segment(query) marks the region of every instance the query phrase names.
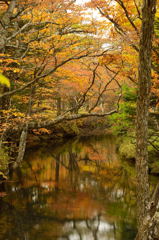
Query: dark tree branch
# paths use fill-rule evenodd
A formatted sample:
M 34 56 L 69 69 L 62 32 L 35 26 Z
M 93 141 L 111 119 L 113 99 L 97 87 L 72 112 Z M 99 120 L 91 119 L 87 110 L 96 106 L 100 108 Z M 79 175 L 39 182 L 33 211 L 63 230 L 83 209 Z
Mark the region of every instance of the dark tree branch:
M 101 98 L 107 89 L 107 88 L 109 85 L 116 77 L 119 73 L 118 71 L 107 83 L 103 89 L 100 93 L 97 99 L 95 104 L 89 109 L 89 112 L 92 112 L 98 104 Z
M 141 21 L 142 20 L 141 13 L 138 6 L 136 2 L 136 0 L 132 0 L 134 1 L 134 4 L 138 13 L 138 17 Z
M 124 2 L 121 0 L 115 0 L 121 7 L 123 9 L 128 20 L 134 29 L 138 36 L 139 36 L 139 32 L 136 26 L 130 16 L 126 7 L 125 6 Z
M 127 42 L 128 41 L 130 42 L 130 46 L 132 46 L 138 53 L 139 51 L 139 50 L 137 46 L 133 43 L 132 42 L 128 37 L 126 33 L 122 27 L 116 22 L 118 21 L 116 21 L 111 17 L 107 14 L 103 12 L 101 8 L 97 6 L 97 8 L 102 16 L 106 17 L 114 26 L 116 30 L 122 37 L 127 38 Z
M 56 70 L 64 65 L 69 62 L 75 60 L 77 60 L 88 57 L 98 57 L 103 56 L 103 54 L 109 50 L 106 50 L 104 51 L 100 54 L 96 54 L 96 55 L 88 52 L 83 54 L 81 53 L 84 52 L 85 51 L 80 51 L 82 52 L 77 54 L 82 54 L 78 56 L 76 56 L 76 55 L 69 58 L 56 65 L 55 67 L 48 71 L 44 73 L 39 76 L 38 76 L 28 83 L 17 89 L 10 91 L 9 91 L 5 93 L 0 95 L 0 98 L 8 96 L 11 96 L 25 89 L 34 83 L 39 81 L 39 80 L 48 76 L 55 72 Z

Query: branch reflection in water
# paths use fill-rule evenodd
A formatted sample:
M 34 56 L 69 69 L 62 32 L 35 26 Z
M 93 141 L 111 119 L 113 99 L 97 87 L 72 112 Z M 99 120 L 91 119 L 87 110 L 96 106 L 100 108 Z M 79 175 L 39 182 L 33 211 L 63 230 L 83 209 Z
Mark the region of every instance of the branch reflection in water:
M 25 157 L 25 161 L 22 167 L 13 172 L 11 178 L 12 182 L 5 184 L 5 190 L 7 195 L 1 198 L 0 211 L 0 239 L 7 240 L 99 240 L 121 240 L 125 239 L 129 240 L 133 240 L 136 232 L 135 209 L 135 195 L 134 191 L 135 187 L 135 176 L 134 169 L 125 162 L 120 160 L 116 150 L 115 138 L 111 136 L 93 137 L 69 140 L 65 143 L 38 147 L 28 150 Z

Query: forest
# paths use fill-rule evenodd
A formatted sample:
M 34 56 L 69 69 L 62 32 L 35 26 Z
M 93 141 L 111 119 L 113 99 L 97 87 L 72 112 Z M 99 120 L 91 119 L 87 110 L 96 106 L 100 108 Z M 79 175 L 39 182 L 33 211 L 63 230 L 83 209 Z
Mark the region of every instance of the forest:
M 0 179 L 0 240 L 123 240 L 159 240 L 159 235 L 159 118 L 159 2 L 155 0 L 6 0 L 0 0 Z

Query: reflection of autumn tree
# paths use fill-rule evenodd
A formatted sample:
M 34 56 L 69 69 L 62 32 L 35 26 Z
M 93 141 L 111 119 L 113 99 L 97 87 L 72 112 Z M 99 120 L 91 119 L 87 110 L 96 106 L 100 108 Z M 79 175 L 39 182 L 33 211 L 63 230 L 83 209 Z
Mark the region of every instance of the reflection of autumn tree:
M 105 198 L 104 195 L 110 201 L 118 199 L 122 201 L 124 196 L 124 201 L 128 203 L 131 198 L 129 195 L 129 190 L 134 190 L 134 177 L 132 173 L 131 174 L 132 169 L 128 166 L 121 168 L 120 164 L 117 160 L 110 162 L 113 164 L 107 163 L 107 157 L 103 158 L 102 154 L 100 149 L 100 155 L 97 155 L 94 159 L 94 153 L 92 153 L 92 147 L 88 139 L 88 145 L 86 144 L 85 150 L 83 145 L 79 145 L 77 148 L 78 150 L 78 158 L 75 149 L 74 145 L 72 150 L 70 143 L 64 145 L 63 153 L 59 154 L 58 152 L 61 151 L 58 146 L 55 150 L 56 154 L 51 154 L 51 156 L 47 153 L 35 153 L 35 157 L 32 153 L 32 156 L 35 160 L 32 161 L 32 168 L 36 174 L 39 184 L 50 191 L 58 184 L 59 189 L 66 189 L 68 188 L 73 189 L 78 192 L 78 191 L 82 191 L 81 186 L 81 181 L 84 188 L 91 191 L 93 196 L 97 196 L 103 194 L 103 198 Z M 84 152 L 83 151 L 89 152 L 88 146 L 90 146 L 90 152 L 89 156 L 90 160 L 82 160 L 80 156 L 82 156 Z M 32 177 L 27 170 L 26 173 L 30 175 L 25 181 L 27 181 L 29 185 L 32 185 L 32 181 L 34 180 L 34 174 Z M 44 165 L 38 163 L 40 159 L 40 155 L 48 154 L 45 160 Z M 103 145 L 103 155 L 105 155 L 105 142 Z M 94 148 L 98 150 L 98 144 L 94 144 Z M 78 164 L 80 172 L 76 170 L 76 165 Z M 100 183 L 96 182 L 96 178 L 100 180 Z M 116 159 L 113 155 L 111 159 Z M 129 178 L 129 182 L 124 180 Z M 97 159 L 97 156 L 102 158 L 101 159 Z M 79 150 L 79 146 L 83 149 Z M 58 183 L 57 182 L 57 175 L 58 177 Z M 70 181 L 67 180 L 69 177 Z M 96 160 L 98 163 L 96 165 Z M 91 179 L 91 181 L 87 180 Z M 75 166 L 75 168 L 72 167 Z
M 11 213 L 11 218 L 14 224 L 12 229 L 9 227 L 12 227 L 8 225 L 8 232 L 3 232 L 3 237 L 5 238 L 9 237 L 11 239 L 15 239 L 13 238 L 18 237 L 24 240 L 26 236 L 30 237 L 31 235 L 30 234 L 35 237 L 36 236 L 40 237 L 37 239 L 43 239 L 44 236 L 47 240 L 49 237 L 53 237 L 58 239 L 58 237 L 61 237 L 65 239 L 70 239 L 71 235 L 74 234 L 77 236 L 81 236 L 81 240 L 84 237 L 92 235 L 94 240 L 99 239 L 97 238 L 98 228 L 101 221 L 102 223 L 104 219 L 100 220 L 100 215 L 99 215 L 95 217 L 90 220 L 80 218 L 74 219 L 72 218 L 68 219 L 55 217 L 40 213 L 37 213 L 35 208 L 26 207 L 26 211 L 22 210 L 19 211 L 15 206 L 3 202 L 2 205 L 1 205 L 6 212 L 8 216 L 9 217 Z M 19 230 L 12 235 L 10 233 L 14 231 L 18 227 Z M 24 220 L 23 216 L 25 216 L 25 220 L 27 221 L 27 226 L 25 221 Z M 38 232 L 40 227 L 40 232 L 43 230 L 42 234 Z M 45 223 L 45 228 L 44 225 L 44 221 Z M 101 233 L 104 235 L 104 232 Z M 4 222 L 4 218 L 2 218 L 3 220 Z M 67 228 L 64 227 L 67 226 Z M 110 228 L 111 230 L 111 225 Z
M 45 210 L 45 206 L 44 202 L 46 197 L 43 197 L 36 202 L 32 203 L 28 201 L 23 206 L 20 211 L 18 205 L 15 208 L 15 205 L 8 204 L 3 202 L 1 206 L 5 209 L 5 214 L 7 213 L 12 220 L 13 227 L 12 230 L 9 226 L 9 231 L 4 233 L 3 237 L 10 237 L 11 240 L 14 236 L 20 237 L 22 240 L 27 233 L 29 237 L 30 236 L 39 236 L 39 239 L 41 239 L 45 236 L 47 238 L 51 236 L 54 237 L 67 237 L 67 240 L 73 233 L 77 236 L 81 236 L 81 240 L 83 237 L 92 236 L 94 240 L 101 239 L 105 239 L 106 236 L 110 236 L 115 238 L 116 234 L 116 231 L 120 228 L 122 234 L 122 222 L 121 226 L 117 224 L 113 224 L 111 219 L 106 219 L 99 214 L 91 218 L 78 218 L 78 216 L 74 218 L 70 218 L 68 219 L 64 217 L 59 217 L 51 214 L 51 208 L 48 213 Z M 44 209 L 39 212 L 36 207 L 37 203 Z M 7 235 L 15 230 L 13 229 L 19 229 L 19 230 L 13 235 L 15 236 Z M 102 226 L 106 226 L 107 228 L 102 230 Z M 122 239 L 119 234 L 117 239 Z M 20 229 L 18 224 L 22 226 Z M 123 222 L 123 229 L 125 225 Z M 39 235 L 39 228 L 40 232 L 41 235 Z M 25 208 L 23 207 L 27 204 Z
M 12 240 L 13 236 L 22 239 L 27 235 L 36 239 L 36 236 L 39 240 L 44 239 L 63 237 L 71 238 L 71 234 L 82 238 L 91 236 L 94 240 L 96 239 L 115 238 L 118 232 L 117 239 L 122 239 L 119 232 L 124 230 L 126 225 L 134 229 L 134 198 L 133 187 L 134 183 L 130 168 L 126 167 L 121 168 L 117 160 L 114 144 L 114 140 L 109 137 L 100 139 L 90 138 L 83 140 L 69 141 L 56 147 L 55 145 L 47 145 L 47 150 L 44 146 L 38 149 L 33 149 L 26 157 L 26 163 L 24 162 L 23 168 L 16 169 L 13 173 L 14 180 L 16 180 L 7 186 L 6 191 L 11 192 L 4 200 L 2 206 L 6 205 L 10 203 L 6 210 L 3 206 L 0 215 L 7 215 L 11 220 L 13 226 L 4 227 L 4 236 Z M 72 168 L 72 161 L 76 161 L 75 167 L 77 163 L 80 169 Z M 91 161 L 82 160 L 87 152 Z M 107 160 L 107 155 L 110 155 L 110 148 L 112 149 L 112 154 Z M 22 227 L 18 232 L 19 227 L 18 223 L 21 223 Z M 109 151 L 105 151 L 106 145 L 109 149 Z M 15 232 L 10 236 L 7 234 Z

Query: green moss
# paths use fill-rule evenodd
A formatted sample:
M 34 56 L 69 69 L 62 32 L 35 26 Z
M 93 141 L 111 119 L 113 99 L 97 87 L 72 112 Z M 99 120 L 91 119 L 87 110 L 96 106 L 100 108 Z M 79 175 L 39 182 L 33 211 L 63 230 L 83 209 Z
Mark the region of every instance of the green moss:
M 159 174 L 159 162 L 157 161 L 153 162 L 151 165 L 150 163 L 151 173 L 154 174 Z
M 7 169 L 8 167 L 9 157 L 7 151 L 3 148 L 1 146 L 0 151 L 0 171 L 3 171 Z
M 76 121 L 71 121 L 73 122 L 67 122 L 60 124 L 59 125 L 59 130 L 61 127 L 62 132 L 63 132 L 67 135 L 78 135 L 79 131 L 78 124 L 77 125 Z
M 135 145 L 133 141 L 132 142 L 132 138 L 124 138 L 124 139 L 120 145 L 119 150 L 120 155 L 125 158 L 127 159 L 131 159 L 135 158 Z

